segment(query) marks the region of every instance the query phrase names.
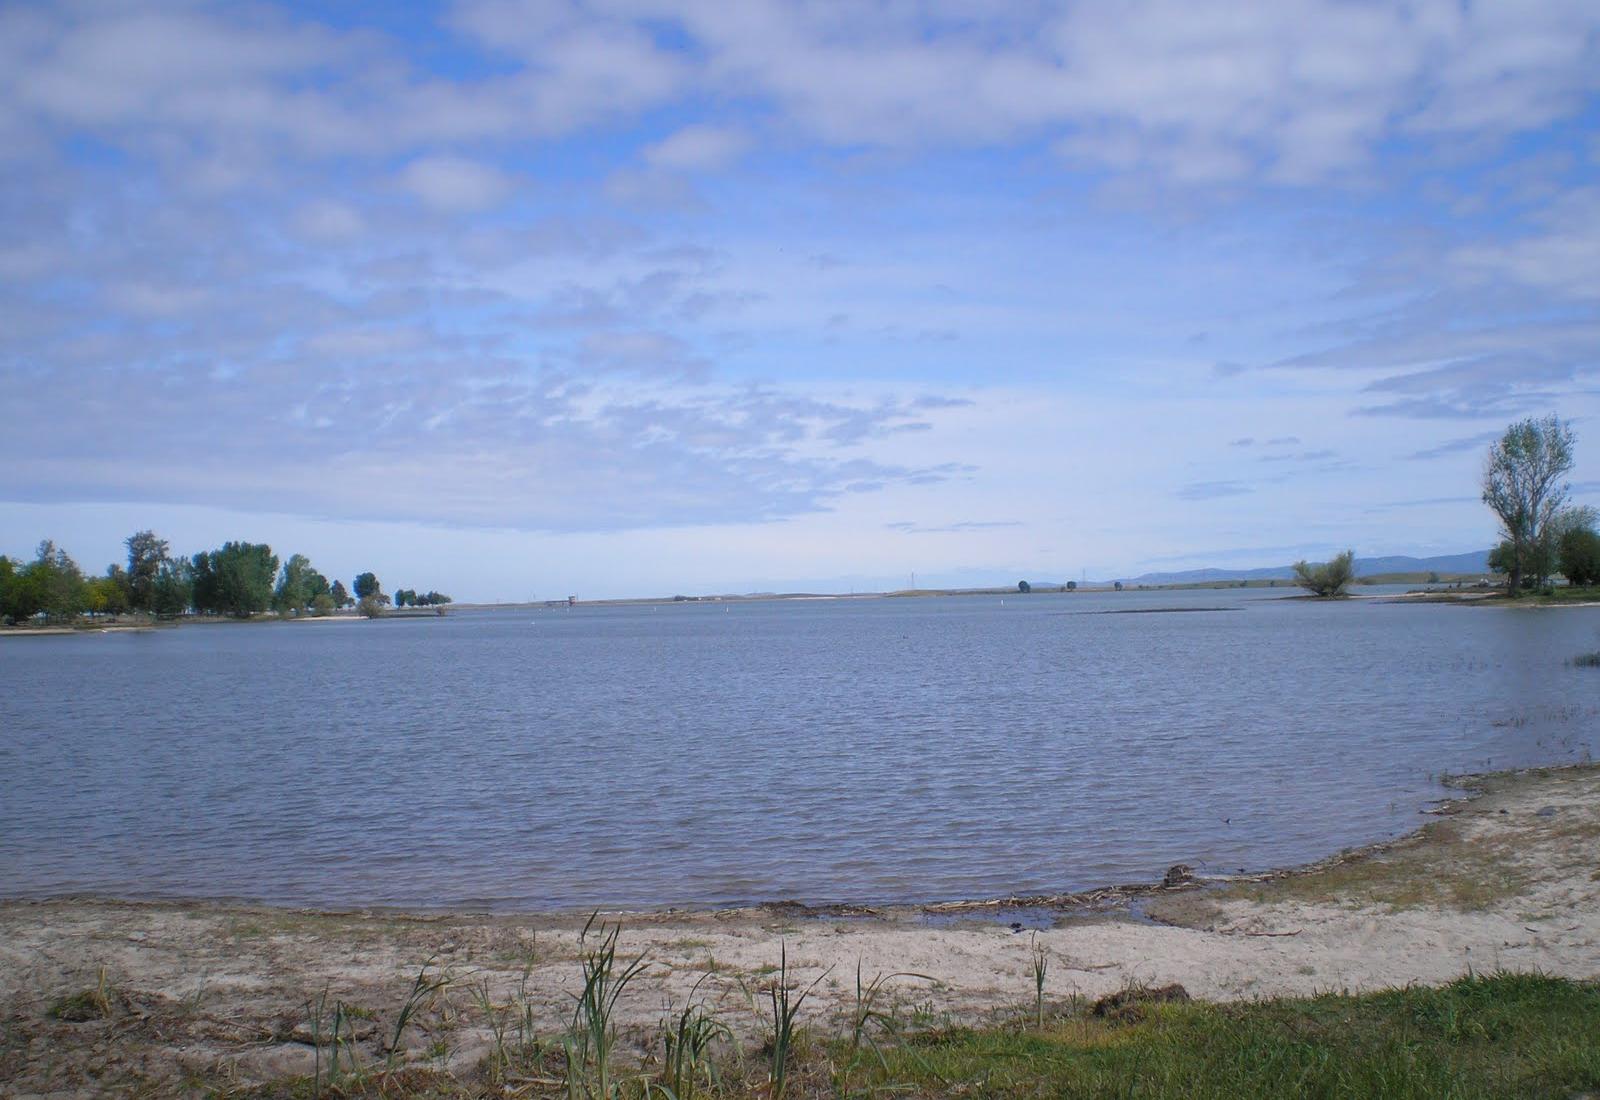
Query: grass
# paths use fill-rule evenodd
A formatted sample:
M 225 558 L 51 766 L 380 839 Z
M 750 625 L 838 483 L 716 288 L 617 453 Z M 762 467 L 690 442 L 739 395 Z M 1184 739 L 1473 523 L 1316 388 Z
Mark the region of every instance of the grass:
M 665 1100 L 692 1100 L 702 1083 L 710 1091 L 715 1090 L 720 1080 L 717 1066 L 711 1055 L 714 1043 L 734 1041 L 732 1031 L 719 1020 L 713 1010 L 698 1000 L 703 977 L 692 990 L 687 1003 L 675 1016 L 663 1021 L 661 1028 L 663 1055 L 660 1080 L 646 1084 L 646 1095 L 659 1095 Z
M 1207 926 L 1220 912 L 1217 903 L 1235 899 L 1267 904 L 1290 901 L 1330 904 L 1362 903 L 1398 910 L 1439 907 L 1465 912 L 1483 911 L 1526 890 L 1532 881 L 1531 872 L 1517 861 L 1513 841 L 1470 840 L 1455 822 L 1443 821 L 1428 824 L 1417 837 L 1404 839 L 1375 852 L 1359 852 L 1317 867 L 1314 871 L 1258 882 L 1240 882 L 1200 892 L 1180 893 L 1153 899 L 1146 908 L 1155 919 L 1192 926 Z
M 1465 978 L 1439 989 L 1410 988 L 1358 997 L 1336 995 L 1229 1005 L 1194 1003 L 1153 1006 L 1140 1022 L 1122 1024 L 1092 1019 L 1081 1011 L 1043 1028 L 960 1029 L 921 1038 L 854 1083 L 857 1094 L 884 1088 L 924 1096 L 1223 1098 L 1244 1097 L 1567 1097 L 1600 1084 L 1600 988 L 1532 974 Z
M 897 1033 L 865 1059 L 850 1025 L 829 1040 L 791 1047 L 782 1078 L 772 1079 L 777 1064 L 740 1050 L 711 1011 L 694 1001 L 662 1022 L 662 1060 L 611 1077 L 611 1094 L 624 1100 L 732 1100 L 740 1098 L 807 1100 L 879 1096 L 1037 1098 L 1113 1097 L 1196 1100 L 1300 1098 L 1572 1098 L 1600 1090 L 1600 985 L 1534 974 L 1499 973 L 1466 977 L 1439 988 L 1410 987 L 1357 996 L 1338 994 L 1232 1003 L 1141 1001 L 1137 1012 L 1097 1014 L 1080 998 L 1038 1024 L 1031 1010 L 996 1025 Z M 276 1085 L 247 1093 L 253 1096 L 383 1097 L 387 1100 L 458 1100 L 495 1096 L 542 1100 L 563 1095 L 568 1083 L 547 1075 L 464 1073 L 410 1066 L 396 1072 Z
M 1535 598 L 1540 602 L 1547 603 L 1591 602 L 1600 600 L 1600 586 L 1555 586 L 1541 590 Z
M 1048 948 L 1037 943 L 1037 933 L 1031 933 L 1030 938 L 1030 957 L 1035 990 L 1035 1006 L 1036 1026 L 1042 1028 L 1044 1020 L 1044 989 L 1049 966 L 1049 955 Z
M 54 1019 L 70 1022 L 83 1022 L 111 1017 L 112 1003 L 106 968 L 99 967 L 96 986 L 64 997 L 54 1003 L 47 1014 Z
M 612 1055 L 616 1040 L 615 1009 L 628 984 L 647 968 L 643 955 L 618 967 L 617 950 L 621 926 L 599 923 L 597 947 L 588 946 L 598 918 L 597 914 L 591 916 L 580 937 L 582 954 L 580 959 L 584 980 L 583 991 L 575 996 L 576 1004 L 569 1034 L 565 1037 L 567 1094 L 571 1100 L 610 1100 L 620 1092 L 621 1083 L 613 1076 Z
M 780 964 L 767 991 L 771 1006 L 772 1028 L 768 1043 L 769 1061 L 769 1095 L 775 1100 L 784 1096 L 788 1081 L 791 1057 L 798 1034 L 796 1023 L 799 1012 L 805 1001 L 826 976 L 826 972 L 797 994 L 791 988 L 787 963 L 786 944 L 780 944 Z

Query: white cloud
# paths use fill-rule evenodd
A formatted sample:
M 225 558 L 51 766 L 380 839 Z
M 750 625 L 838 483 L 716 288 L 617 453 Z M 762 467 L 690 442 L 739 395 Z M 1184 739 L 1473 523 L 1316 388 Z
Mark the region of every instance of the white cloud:
M 484 210 L 498 204 L 511 193 L 514 184 L 507 176 L 492 166 L 465 158 L 446 156 L 430 156 L 411 161 L 399 176 L 401 185 L 425 204 L 437 210 L 452 212 L 471 212 Z
M 1451 259 L 1468 278 L 1490 279 L 1501 276 L 1572 299 L 1600 300 L 1600 187 L 1586 187 L 1564 194 L 1537 215 L 1538 228 L 1533 232 L 1503 243 L 1477 243 L 1456 248 Z
M 646 163 L 655 168 L 674 171 L 694 172 L 711 171 L 726 167 L 740 156 L 749 145 L 748 135 L 738 129 L 708 125 L 692 125 L 680 129 L 661 141 L 646 148 L 642 153 Z
M 305 204 L 296 211 L 293 218 L 293 228 L 300 235 L 311 241 L 322 243 L 335 243 L 348 241 L 359 237 L 365 229 L 365 221 L 359 212 L 347 203 L 326 199 L 318 199 Z

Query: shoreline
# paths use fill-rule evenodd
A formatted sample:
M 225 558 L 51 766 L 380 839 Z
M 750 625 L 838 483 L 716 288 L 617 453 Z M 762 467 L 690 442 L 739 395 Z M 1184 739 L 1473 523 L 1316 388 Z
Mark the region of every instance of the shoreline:
M 330 905 L 275 902 L 240 896 L 132 896 L 84 891 L 0 897 L 0 918 L 16 907 L 74 905 L 230 913 L 284 913 L 310 917 L 440 921 L 504 921 L 554 925 L 584 922 L 596 914 L 610 922 L 654 923 L 703 919 L 724 921 L 765 916 L 819 920 L 866 917 L 898 922 L 914 922 L 922 917 L 952 914 L 1001 914 L 1011 910 L 1049 910 L 1067 918 L 1124 912 L 1140 900 L 1172 894 L 1214 891 L 1245 884 L 1281 882 L 1316 875 L 1347 864 L 1380 857 L 1393 849 L 1422 842 L 1437 822 L 1465 812 L 1487 794 L 1546 777 L 1583 776 L 1591 773 L 1600 789 L 1600 762 L 1583 762 L 1477 773 L 1440 775 L 1439 786 L 1461 794 L 1430 800 L 1416 813 L 1423 821 L 1396 836 L 1351 846 L 1305 862 L 1231 874 L 1204 874 L 1183 863 L 1173 866 L 1161 879 L 1092 886 L 1082 890 L 921 901 L 852 900 L 812 902 L 786 898 L 725 905 L 685 904 L 507 908 L 453 904 L 434 906 L 370 904 Z
M 1031 898 L 981 899 L 932 907 L 809 907 L 783 903 L 741 910 L 602 913 L 621 924 L 618 959 L 643 955 L 646 966 L 616 1010 L 625 1046 L 641 1052 L 655 1043 L 664 1009 L 696 998 L 718 1007 L 741 1042 L 760 1040 L 759 990 L 786 956 L 790 981 L 815 986 L 803 1018 L 818 1028 L 834 1028 L 853 1002 L 855 973 L 897 975 L 885 997 L 952 1025 L 992 1023 L 1033 1000 L 1032 951 L 1050 957 L 1045 997 L 1096 998 L 1132 986 L 1177 983 L 1202 1001 L 1229 1001 L 1446 983 L 1467 972 L 1529 969 L 1586 981 L 1600 975 L 1600 875 L 1593 853 L 1600 834 L 1600 766 L 1589 764 L 1452 779 L 1464 795 L 1437 805 L 1426 824 L 1400 838 L 1348 851 L 1309 865 L 1250 875 Z M 538 1032 L 557 1036 L 570 1020 L 573 993 L 581 987 L 582 915 L 286 910 L 215 902 L 125 902 L 81 897 L 0 902 L 0 1005 L 17 1040 L 10 1069 L 24 1091 L 51 1092 L 72 1075 L 110 1065 L 155 1088 L 195 1079 L 261 1084 L 311 1072 L 316 1050 L 302 1034 L 307 1004 L 322 992 L 360 1009 L 363 1018 L 391 1022 L 420 971 L 521 1000 Z M 427 1037 L 448 1072 L 470 1073 L 485 1055 L 491 1034 L 463 999 Z M 80 1024 L 53 1019 L 50 1008 L 98 983 L 113 991 L 120 1011 L 160 1025 L 121 1027 L 108 1047 L 106 1021 Z M 376 1044 L 374 1028 L 355 1039 Z

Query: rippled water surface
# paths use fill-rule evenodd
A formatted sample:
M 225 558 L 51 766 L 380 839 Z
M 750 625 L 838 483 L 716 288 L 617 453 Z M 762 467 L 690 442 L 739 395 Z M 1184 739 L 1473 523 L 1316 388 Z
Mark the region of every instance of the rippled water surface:
M 0 894 L 233 897 L 296 904 L 560 908 L 726 904 L 775 899 L 909 901 L 1055 891 L 1154 877 L 1176 861 L 1224 871 L 1292 863 L 1413 828 L 1441 773 L 1584 759 L 1600 739 L 1600 673 L 1564 662 L 1600 645 L 1600 609 L 1523 610 L 1287 600 L 1256 590 L 681 605 L 456 614 L 439 620 L 198 626 L 156 632 L 0 640 Z M 1115 614 L 1140 608 L 1193 608 L 1185 613 Z

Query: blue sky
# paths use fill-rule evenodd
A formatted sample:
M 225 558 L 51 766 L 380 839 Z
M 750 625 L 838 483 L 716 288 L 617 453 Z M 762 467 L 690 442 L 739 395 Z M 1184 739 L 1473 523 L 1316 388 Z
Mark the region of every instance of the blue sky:
M 468 0 L 434 5 L 111 3 L 0 6 L 0 552 L 25 555 L 47 535 L 98 571 L 132 530 L 151 526 L 187 553 L 238 537 L 305 554 L 332 576 L 374 568 L 390 587 L 436 587 L 467 599 L 894 586 L 1121 575 L 1196 565 L 1263 565 L 1355 547 L 1360 554 L 1456 552 L 1490 545 L 1495 532 L 1475 488 L 1487 442 L 1513 418 L 1555 411 L 1576 423 L 1575 499 L 1600 504 L 1600 9 L 1582 2 L 957 4 Z

